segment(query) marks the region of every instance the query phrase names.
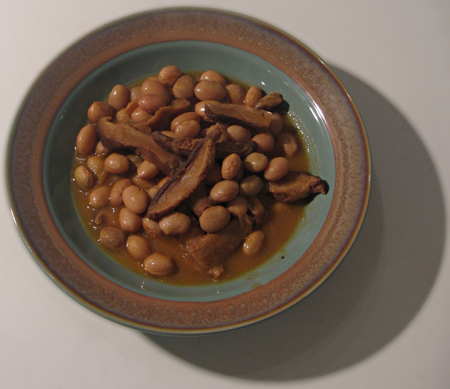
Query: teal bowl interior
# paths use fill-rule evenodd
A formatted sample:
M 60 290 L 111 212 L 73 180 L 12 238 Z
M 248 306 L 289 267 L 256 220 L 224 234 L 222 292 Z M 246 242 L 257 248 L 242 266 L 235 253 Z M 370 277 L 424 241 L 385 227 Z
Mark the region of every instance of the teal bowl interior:
M 67 242 L 82 260 L 100 274 L 117 284 L 134 292 L 157 298 L 175 301 L 193 301 L 198 302 L 219 300 L 235 296 L 271 281 L 285 271 L 299 259 L 315 239 L 325 221 L 331 205 L 335 180 L 335 159 L 329 135 L 320 110 L 301 88 L 280 70 L 261 58 L 241 50 L 217 43 L 194 41 L 175 41 L 149 45 L 125 53 L 103 64 L 83 80 L 70 94 L 60 108 L 51 126 L 45 145 L 43 167 L 43 180 L 46 199 L 55 222 Z M 145 76 L 158 73 L 161 68 L 170 64 L 176 65 L 183 71 L 202 71 L 213 69 L 229 77 L 257 86 L 266 91 L 281 93 L 290 106 L 289 114 L 296 123 L 309 151 L 311 173 L 322 177 L 329 185 L 329 193 L 325 196 L 319 196 L 307 206 L 305 216 L 294 234 L 281 251 L 255 270 L 230 281 L 198 286 L 177 286 L 165 284 L 133 272 L 115 261 L 92 240 L 85 230 L 73 202 L 70 186 L 70 174 L 76 136 L 86 121 L 86 113 L 92 101 L 104 100 L 115 84 L 129 84 Z

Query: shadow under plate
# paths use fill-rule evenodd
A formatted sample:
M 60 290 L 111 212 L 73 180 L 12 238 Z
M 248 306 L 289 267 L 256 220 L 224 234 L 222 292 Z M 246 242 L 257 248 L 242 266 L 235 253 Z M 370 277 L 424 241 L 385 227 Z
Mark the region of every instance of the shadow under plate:
M 425 301 L 433 285 L 441 264 L 445 241 L 445 215 L 442 191 L 438 176 L 428 153 L 413 127 L 391 103 L 374 89 L 355 77 L 337 68 L 332 67 L 351 95 L 364 121 L 371 148 L 373 169 L 371 198 L 363 226 L 351 250 L 336 271 L 313 293 L 289 309 L 265 321 L 237 330 L 207 336 L 177 337 L 144 334 L 148 339 L 172 354 L 195 365 L 216 373 L 249 380 L 270 381 L 287 381 L 322 376 L 348 367 L 372 355 L 390 342 L 410 323 Z

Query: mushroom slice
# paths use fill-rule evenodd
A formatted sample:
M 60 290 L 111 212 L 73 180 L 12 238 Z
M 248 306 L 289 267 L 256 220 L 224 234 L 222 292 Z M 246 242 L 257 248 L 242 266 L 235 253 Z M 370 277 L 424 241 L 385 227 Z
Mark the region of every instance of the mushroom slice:
M 289 172 L 288 174 L 278 181 L 268 182 L 267 189 L 278 201 L 290 202 L 316 194 L 326 194 L 328 191 L 328 186 L 326 182 L 317 176 L 299 172 Z
M 232 125 L 238 125 L 261 132 L 267 132 L 271 121 L 272 113 L 261 109 L 257 109 L 243 105 L 233 104 L 215 104 L 207 103 L 205 106 L 205 115 L 212 120 Z
M 162 107 L 156 111 L 155 115 L 149 119 L 148 124 L 153 130 L 158 130 L 158 131 L 166 129 L 169 126 L 172 119 L 181 114 L 187 112 L 190 106 L 190 102 L 185 99 L 176 99 L 171 102 L 170 105 Z
M 275 92 L 271 92 L 263 97 L 256 103 L 255 108 L 257 109 L 270 110 L 281 104 L 283 100 L 281 94 Z
M 178 139 L 165 135 L 158 131 L 152 133 L 153 140 L 160 146 L 166 150 L 178 155 L 188 157 L 196 146 L 202 139 L 200 138 L 194 138 Z
M 148 119 L 148 120 L 140 122 L 135 123 L 133 122 L 127 123 L 137 130 L 146 134 L 151 135 L 152 131 L 152 128 L 148 125 L 150 119 Z
M 234 153 L 241 157 L 243 157 L 257 150 L 257 143 L 253 141 L 245 142 L 241 143 L 237 143 L 226 141 L 222 142 L 218 142 L 216 145 L 216 159 L 225 159 L 229 155 Z
M 193 193 L 187 198 L 186 203 L 192 212 L 199 218 L 203 211 L 217 204 L 209 195 L 209 190 L 207 190 L 205 186 L 202 182 Z
M 151 202 L 148 208 L 147 215 L 151 220 L 157 220 L 173 210 L 184 200 L 188 198 L 202 182 L 215 162 L 215 149 L 214 144 L 221 135 L 220 131 L 215 130 L 202 139 L 195 148 L 175 177 L 168 180 L 159 190 Z
M 251 232 L 252 224 L 250 217 L 248 217 L 245 223 L 241 224 L 238 219 L 232 219 L 224 228 L 217 232 L 213 233 L 208 233 L 196 239 L 185 247 L 187 252 L 199 266 L 207 270 L 215 268 L 220 265 L 227 257 L 241 245 L 247 235 Z
M 180 139 L 172 138 L 157 131 L 152 133 L 153 138 L 157 144 L 166 150 L 181 156 L 188 157 L 192 151 L 201 140 L 201 138 L 192 138 Z M 254 152 L 257 148 L 257 144 L 253 141 L 241 143 L 237 143 L 226 141 L 219 141 L 215 143 L 216 153 L 216 159 L 224 159 L 229 155 L 235 153 L 242 157 Z
M 130 148 L 134 149 L 146 159 L 148 159 L 152 162 L 162 171 L 167 175 L 172 176 L 180 169 L 184 162 L 184 160 L 178 156 L 169 152 L 156 144 L 151 135 L 142 132 L 127 124 L 119 124 L 111 122 L 111 117 L 102 117 L 96 124 L 97 133 L 104 146 L 112 149 L 123 148 Z

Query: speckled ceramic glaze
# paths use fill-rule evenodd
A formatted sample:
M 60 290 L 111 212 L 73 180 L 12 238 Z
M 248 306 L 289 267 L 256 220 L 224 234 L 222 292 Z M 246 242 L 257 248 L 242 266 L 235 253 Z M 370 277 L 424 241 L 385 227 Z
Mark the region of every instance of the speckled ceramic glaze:
M 325 64 L 307 47 L 275 28 L 248 17 L 216 10 L 186 8 L 160 10 L 140 14 L 115 22 L 96 31 L 76 43 L 55 59 L 36 81 L 20 109 L 11 135 L 8 159 L 8 180 L 13 214 L 24 240 L 40 266 L 65 292 L 90 309 L 114 321 L 145 331 L 182 334 L 206 333 L 239 327 L 267 318 L 299 301 L 324 281 L 342 260 L 356 237 L 366 211 L 370 185 L 370 160 L 367 139 L 357 110 L 341 83 Z M 178 286 L 166 285 L 134 273 L 115 262 L 90 239 L 79 219 L 70 194 L 70 167 L 76 135 L 86 119 L 87 109 L 92 101 L 104 99 L 113 86 L 119 83 L 126 84 L 158 71 L 167 64 L 174 64 L 184 71 L 214 69 L 230 77 L 246 81 L 267 91 L 280 92 L 290 105 L 290 114 L 297 122 L 310 151 L 312 172 L 327 180 L 331 188 L 327 196 L 318 196 L 307 208 L 305 219 L 283 250 L 253 272 L 231 281 L 201 286 Z

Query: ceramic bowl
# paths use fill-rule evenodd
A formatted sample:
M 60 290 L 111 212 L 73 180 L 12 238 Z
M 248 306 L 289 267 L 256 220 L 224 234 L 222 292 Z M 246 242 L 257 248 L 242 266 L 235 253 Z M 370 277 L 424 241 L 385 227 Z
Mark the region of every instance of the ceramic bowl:
M 60 288 L 89 309 L 109 319 L 140 330 L 168 334 L 194 334 L 221 331 L 251 324 L 280 312 L 303 298 L 323 282 L 341 262 L 356 237 L 366 211 L 370 185 L 370 161 L 368 143 L 360 117 L 354 104 L 342 84 L 322 60 L 303 44 L 279 30 L 252 18 L 217 10 L 185 8 L 157 10 L 132 16 L 107 25 L 76 42 L 49 65 L 35 82 L 20 109 L 11 135 L 8 159 L 8 182 L 14 218 L 27 246 L 42 268 Z M 70 192 L 70 171 L 76 135 L 85 122 L 87 109 L 93 101 L 105 99 L 114 84 L 127 84 L 159 70 L 167 64 L 175 64 L 184 71 L 216 70 L 225 75 L 281 94 L 290 105 L 290 114 L 298 124 L 309 150 L 311 172 L 324 178 L 329 184 L 329 194 L 318 197 L 307 206 L 305 217 L 292 237 L 280 252 L 252 272 L 230 281 L 199 286 L 177 286 L 164 284 L 132 272 L 113 260 L 90 239 L 78 217 Z

